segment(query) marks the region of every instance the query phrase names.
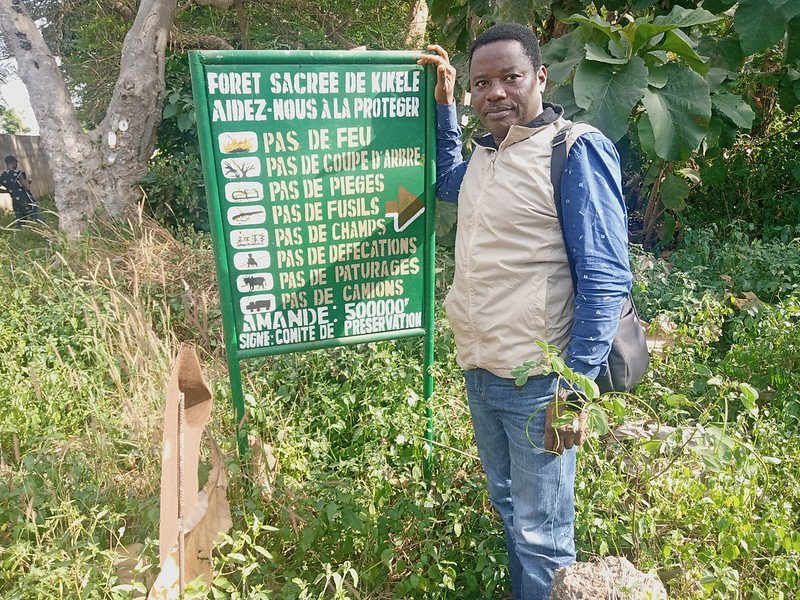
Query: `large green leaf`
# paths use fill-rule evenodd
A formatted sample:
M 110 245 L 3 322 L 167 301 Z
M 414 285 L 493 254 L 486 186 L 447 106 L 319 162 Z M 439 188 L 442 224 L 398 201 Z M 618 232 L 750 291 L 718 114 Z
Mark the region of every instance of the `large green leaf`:
M 434 22 L 443 22 L 453 7 L 453 3 L 449 0 L 429 0 L 428 4 L 429 4 L 430 15 Z
M 617 58 L 609 54 L 606 49 L 593 42 L 591 42 L 586 44 L 585 48 L 586 52 L 586 59 L 593 61 L 611 64 L 616 64 L 620 65 L 628 62 L 628 58 Z
M 722 84 L 724 82 L 729 78 L 734 79 L 738 77 L 738 73 L 733 72 L 717 68 L 710 68 L 706 76 L 706 80 L 708 83 L 710 93 L 716 93 Z
M 489 0 L 468 0 L 469 7 L 473 13 L 477 16 L 481 17 L 485 16 L 491 12 Z
M 730 35 L 725 37 L 707 36 L 702 37 L 697 48 L 698 54 L 710 57 L 710 66 L 724 69 L 730 71 L 738 71 L 742 65 L 744 57 L 738 37 Z
M 787 41 L 786 50 L 784 58 L 784 62 L 788 64 L 793 64 L 800 60 L 800 17 L 796 17 L 787 24 Z
M 569 17 L 564 21 L 579 23 L 593 29 L 598 32 L 602 32 L 602 34 L 614 43 L 618 45 L 622 44 L 621 40 L 622 34 L 619 26 L 611 24 L 598 15 L 592 15 L 590 18 L 578 13 Z
M 642 113 L 637 124 L 637 133 L 641 150 L 649 157 L 656 160 L 657 156 L 655 149 L 655 139 L 651 123 L 647 113 Z
M 769 0 L 769 2 L 784 19 L 788 21 L 800 15 L 800 0 Z
M 663 88 L 666 84 L 668 80 L 667 73 L 663 69 L 659 68 L 648 69 L 648 85 L 649 85 L 655 88 Z
M 584 58 L 585 52 L 584 46 L 588 37 L 584 31 L 579 28 L 559 38 L 552 39 L 541 48 L 542 59 L 548 70 L 548 80 L 558 83 L 563 83 L 570 78 L 575 67 Z
M 705 155 L 709 154 L 708 149 L 716 147 L 720 142 L 724 125 L 727 125 L 719 115 L 714 114 L 710 120 L 707 132 L 705 144 L 707 148 Z
M 778 96 L 781 106 L 787 113 L 791 111 L 800 104 L 800 71 L 791 67 L 789 67 L 784 75 L 780 79 L 780 85 L 778 89 Z
M 700 173 L 701 177 L 701 185 L 706 186 L 711 186 L 718 185 L 724 182 L 726 178 L 728 169 L 726 163 L 721 156 L 715 160 L 710 161 L 706 160 L 701 165 Z
M 689 9 L 684 8 L 676 4 L 669 14 L 655 17 L 653 21 L 654 25 L 661 26 L 670 26 L 670 28 L 683 28 L 712 23 L 722 18 L 711 13 L 703 8 Z
M 684 179 L 669 172 L 665 177 L 662 183 L 659 191 L 661 200 L 664 207 L 669 210 L 679 211 L 685 209 L 685 200 L 688 196 L 690 191 L 690 187 Z
M 751 129 L 755 115 L 751 107 L 738 95 L 727 92 L 722 92 L 711 96 L 712 103 L 717 111 L 733 122 L 738 127 L 744 129 Z
M 545 14 L 549 9 L 550 3 L 546 0 L 525 0 L 499 3 L 493 2 L 490 4 L 497 5 L 499 20 L 503 22 L 526 23 L 531 23 L 535 22 L 537 14 Z
M 704 76 L 708 72 L 709 66 L 707 57 L 701 57 L 692 46 L 687 35 L 680 30 L 667 31 L 663 40 L 653 48 L 657 50 L 664 50 L 670 52 L 680 57 L 695 71 Z
M 699 75 L 687 67 L 673 63 L 669 63 L 660 68 L 667 74 L 667 83 L 661 88 L 648 88 L 643 95 L 643 103 L 648 113 L 655 139 L 654 148 L 658 156 L 667 160 L 683 160 L 689 157 L 699 146 L 704 139 L 711 114 L 711 102 L 706 81 Z
M 647 68 L 641 58 L 633 57 L 629 63 L 621 67 L 615 65 L 586 60 L 582 61 L 576 70 L 573 85 L 576 104 L 586 111 L 581 117 L 596 126 L 615 143 L 627 132 L 631 111 L 641 98 L 647 87 Z
M 783 37 L 785 30 L 785 20 L 767 0 L 741 0 L 736 10 L 734 18 L 734 28 L 739 35 L 742 49 L 745 55 L 750 55 L 766 49 L 780 41 Z
M 648 67 L 659 67 L 669 62 L 669 57 L 667 52 L 662 50 L 652 50 L 654 51 L 649 51 L 643 55 L 643 59 L 644 59 Z
M 570 120 L 581 111 L 575 102 L 572 85 L 563 85 L 548 91 L 544 98 L 548 101 L 557 104 L 563 107 L 564 111 L 563 117 Z
M 703 7 L 707 10 L 713 13 L 718 14 L 723 12 L 727 10 L 733 6 L 736 2 L 736 0 L 703 0 Z
M 633 46 L 633 52 L 637 52 L 650 40 L 656 35 L 671 30 L 711 23 L 719 20 L 719 17 L 701 8 L 692 10 L 676 5 L 668 15 L 655 17 L 651 23 L 648 17 L 636 19 L 637 24 Z

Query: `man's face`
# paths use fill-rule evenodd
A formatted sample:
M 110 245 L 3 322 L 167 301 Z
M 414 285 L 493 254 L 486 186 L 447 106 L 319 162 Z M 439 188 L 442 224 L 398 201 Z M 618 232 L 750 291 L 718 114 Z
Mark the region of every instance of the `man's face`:
M 14 170 L 17 168 L 18 162 L 16 161 L 11 161 L 13 162 L 6 163 L 6 169 L 9 170 Z
M 534 68 L 521 43 L 515 40 L 502 40 L 479 47 L 473 53 L 469 74 L 472 104 L 480 121 L 488 130 L 498 144 L 504 139 L 512 125 L 526 125 L 542 112 L 542 93 L 546 87 L 547 73 L 545 66 Z

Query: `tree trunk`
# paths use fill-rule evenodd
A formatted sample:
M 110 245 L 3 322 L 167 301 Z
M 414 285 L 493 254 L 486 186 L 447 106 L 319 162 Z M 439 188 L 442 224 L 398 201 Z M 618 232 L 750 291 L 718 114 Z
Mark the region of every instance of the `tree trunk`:
M 54 179 L 56 207 L 60 216 L 60 227 L 70 235 L 76 235 L 83 230 L 100 203 L 97 191 L 97 174 L 100 156 L 81 127 L 73 106 L 62 74 L 47 45 L 22 4 L 20 0 L 0 0 L 0 29 L 3 33 L 9 50 L 17 60 L 19 76 L 27 87 L 34 113 L 40 128 L 40 134 Z M 36 165 L 28 165 L 28 170 L 34 170 Z
M 656 228 L 658 220 L 664 211 L 660 199 L 660 189 L 665 173 L 672 167 L 672 162 L 664 161 L 654 182 L 650 192 L 643 223 L 644 233 L 644 246 L 649 249 L 654 244 L 656 237 Z
M 249 23 L 246 11 L 245 10 L 245 0 L 235 0 L 234 4 L 236 11 L 238 20 L 240 37 L 239 46 L 240 49 L 245 50 L 250 49 L 249 32 Z
M 141 197 L 141 192 L 134 189 L 135 184 L 146 174 L 148 161 L 154 149 L 158 127 L 161 122 L 164 86 L 165 52 L 177 4 L 176 0 L 141 0 L 135 21 L 124 39 L 120 63 L 120 73 L 104 119 L 91 135 L 93 141 L 101 147 L 104 161 L 103 171 L 106 176 L 103 202 L 110 216 L 120 218 L 132 213 Z
M 176 1 L 142 0 L 133 25 L 126 36 L 123 46 L 118 80 L 104 120 L 93 132 L 85 133 L 78 119 L 61 71 L 21 0 L 0 0 L 0 27 L 9 49 L 17 60 L 19 76 L 27 87 L 55 184 L 55 201 L 61 229 L 71 236 L 80 235 L 98 209 L 103 208 L 113 217 L 123 217 L 131 213 L 141 196 L 133 186 L 146 172 L 148 160 L 154 148 L 156 131 L 161 119 L 165 53 L 168 34 L 175 13 Z
M 427 22 L 429 14 L 429 9 L 427 0 L 416 0 L 411 7 L 408 20 L 405 41 L 405 47 L 411 49 L 422 49 L 425 38 Z

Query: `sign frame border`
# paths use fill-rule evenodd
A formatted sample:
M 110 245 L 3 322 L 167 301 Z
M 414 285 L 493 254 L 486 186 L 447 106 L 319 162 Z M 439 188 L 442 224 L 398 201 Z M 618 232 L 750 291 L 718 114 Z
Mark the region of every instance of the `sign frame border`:
M 434 358 L 435 306 L 435 221 L 436 137 L 435 103 L 433 95 L 436 74 L 431 65 L 424 66 L 425 148 L 424 175 L 425 220 L 423 263 L 423 305 L 422 326 L 402 330 L 243 350 L 239 350 L 231 290 L 227 251 L 222 223 L 223 219 L 216 168 L 207 152 L 213 144 L 207 94 L 205 86 L 206 66 L 233 65 L 327 64 L 346 65 L 415 65 L 424 53 L 417 51 L 262 50 L 233 50 L 211 51 L 189 51 L 189 62 L 202 167 L 208 207 L 223 325 L 224 340 L 234 408 L 237 440 L 240 454 L 245 454 L 249 448 L 245 427 L 246 415 L 240 361 L 252 358 L 388 340 L 424 336 L 423 351 L 423 395 L 425 399 L 427 423 L 425 434 L 427 453 L 425 464 L 426 475 L 431 476 L 433 448 L 433 416 L 431 402 L 434 387 L 431 369 Z

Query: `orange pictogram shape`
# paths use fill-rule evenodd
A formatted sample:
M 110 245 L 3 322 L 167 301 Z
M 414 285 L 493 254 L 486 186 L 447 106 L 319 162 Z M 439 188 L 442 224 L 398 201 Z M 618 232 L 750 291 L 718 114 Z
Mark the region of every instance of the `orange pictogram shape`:
M 395 230 L 399 232 L 403 230 L 421 214 L 425 211 L 425 207 L 424 203 L 420 198 L 413 195 L 402 186 L 398 186 L 398 201 L 390 201 L 386 202 L 386 217 L 394 217 Z

